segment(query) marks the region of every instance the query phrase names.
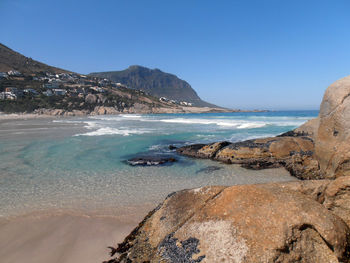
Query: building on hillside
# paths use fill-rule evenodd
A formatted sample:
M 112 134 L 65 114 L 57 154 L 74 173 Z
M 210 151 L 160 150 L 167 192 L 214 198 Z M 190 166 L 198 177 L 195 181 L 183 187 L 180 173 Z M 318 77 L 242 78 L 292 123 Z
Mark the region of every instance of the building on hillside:
M 7 87 L 6 86 L 5 91 L 8 94 L 12 94 L 11 96 L 16 98 L 17 99 L 18 97 L 22 97 L 23 95 L 23 90 L 18 89 L 13 87 Z
M 52 91 L 52 90 L 49 89 L 44 92 L 42 93 L 46 96 L 50 96 L 54 95 Z
M 122 88 L 127 88 L 127 86 L 121 83 L 116 83 L 116 86 Z
M 23 92 L 28 95 L 36 95 L 34 96 L 39 95 L 39 94 L 40 93 L 35 90 L 30 88 L 28 89 L 24 89 Z
M 0 72 L 0 78 L 8 78 L 8 74 L 5 72 Z
M 18 71 L 14 70 L 10 70 L 12 71 L 8 71 L 7 74 L 10 76 L 21 76 L 22 74 Z
M 170 102 L 168 101 L 170 100 L 165 97 L 161 97 L 160 96 L 159 101 L 164 102 Z
M 96 86 L 92 87 L 90 87 L 90 90 L 96 93 L 102 93 L 106 92 L 106 90 L 100 87 Z
M 183 101 L 179 103 L 181 104 L 179 105 L 186 106 L 191 106 L 194 104 L 184 101 Z
M 62 89 L 52 89 L 52 90 L 54 94 L 55 95 L 62 96 L 66 95 L 67 91 L 68 90 Z
M 43 87 L 46 89 L 58 89 L 59 87 L 59 83 L 57 82 L 51 82 L 43 84 Z

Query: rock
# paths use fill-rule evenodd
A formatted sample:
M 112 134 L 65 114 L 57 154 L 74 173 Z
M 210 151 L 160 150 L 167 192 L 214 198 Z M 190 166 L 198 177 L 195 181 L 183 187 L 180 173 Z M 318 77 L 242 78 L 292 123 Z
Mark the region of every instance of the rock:
M 215 171 L 217 171 L 223 169 L 222 167 L 214 166 L 209 166 L 198 170 L 197 172 L 196 170 L 196 174 L 201 173 L 211 173 Z
M 283 164 L 283 165 L 290 173 L 293 176 L 303 180 L 324 179 L 324 178 L 320 173 L 319 163 L 318 162 L 313 155 L 311 155 L 300 153 L 296 153 L 298 154 L 294 154 L 289 158 L 287 158 Z
M 177 147 L 173 145 L 170 145 L 168 146 L 169 150 L 176 150 L 177 148 Z
M 55 110 L 50 110 L 52 111 L 48 114 L 55 116 L 60 116 L 64 115 L 65 111 L 61 109 L 53 109 Z
M 230 143 L 225 141 L 223 142 L 219 142 L 207 145 L 198 150 L 198 153 L 199 157 L 204 158 L 214 158 L 219 150 L 226 146 L 230 144 Z
M 165 164 L 169 164 L 173 163 L 177 161 L 174 157 L 168 156 L 140 156 L 142 157 L 137 157 L 127 160 L 127 163 L 132 166 L 156 166 Z
M 88 94 L 85 98 L 85 102 L 89 103 L 94 104 L 97 102 L 97 98 L 96 95 L 92 94 Z
M 277 136 L 278 137 L 283 137 L 288 136 L 292 137 L 307 136 L 313 139 L 314 140 L 318 130 L 319 123 L 319 119 L 318 117 L 308 121 L 299 127 L 291 131 L 289 131 Z
M 349 76 L 337 81 L 328 87 L 324 95 L 319 114 L 320 122 L 317 135 L 315 148 L 316 152 L 316 157 L 320 164 L 321 173 L 328 178 L 334 178 L 345 175 L 350 175 L 350 144 L 348 143 L 350 139 L 350 76 Z
M 344 221 L 316 201 L 302 193 L 290 188 L 296 188 L 303 189 L 307 192 L 315 192 L 310 185 L 298 186 L 296 182 L 289 188 L 287 183 L 277 184 L 246 185 L 226 187 L 206 187 L 189 190 L 185 190 L 169 195 L 164 202 L 149 214 L 140 224 L 118 247 L 115 251 L 120 255 L 108 262 L 240 262 L 244 263 L 271 262 L 350 262 L 350 230 Z M 319 184 L 319 188 L 324 187 Z
M 201 144 L 186 146 L 177 149 L 177 152 L 184 155 L 199 158 L 209 158 L 229 164 L 240 164 L 244 167 L 250 169 L 259 169 L 284 167 L 294 176 L 300 179 L 323 179 L 319 172 L 319 166 L 317 161 L 314 157 L 314 145 L 313 141 L 310 137 L 302 136 L 281 136 L 275 137 L 251 140 L 236 143 L 222 142 L 205 145 Z
M 199 150 L 205 146 L 207 146 L 204 144 L 193 144 L 195 145 L 190 145 L 178 148 L 176 151 L 181 154 L 186 156 L 200 158 L 200 156 L 198 154 L 198 150 Z
M 297 134 L 303 134 L 303 136 L 308 136 L 315 140 L 318 131 L 319 123 L 319 119 L 318 117 L 308 121 L 293 131 Z
M 328 209 L 343 219 L 348 225 L 350 228 L 350 176 L 342 176 L 331 182 L 327 187 L 325 192 L 323 205 Z

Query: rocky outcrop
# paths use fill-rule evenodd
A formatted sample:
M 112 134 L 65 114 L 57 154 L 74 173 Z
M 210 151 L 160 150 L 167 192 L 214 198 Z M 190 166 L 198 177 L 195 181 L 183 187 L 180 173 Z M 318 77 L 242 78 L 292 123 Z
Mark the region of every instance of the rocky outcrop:
M 177 149 L 178 153 L 189 156 L 199 158 L 208 158 L 230 164 L 240 164 L 244 167 L 252 169 L 259 169 L 280 167 L 284 167 L 294 176 L 300 179 L 320 179 L 318 163 L 314 156 L 314 142 L 309 136 L 283 136 L 252 140 L 234 143 L 222 142 L 205 145 L 202 144 L 186 146 Z
M 318 117 L 308 121 L 299 127 L 292 131 L 296 134 L 299 135 L 308 136 L 315 140 L 318 132 L 319 122 L 319 117 Z
M 316 142 L 316 156 L 319 161 L 322 174 L 329 178 L 333 178 L 345 175 L 350 175 L 350 144 L 349 146 L 350 135 L 350 76 L 337 81 L 330 86 L 326 91 L 321 104 L 319 116 L 320 120 Z
M 150 155 L 152 156 L 141 156 L 132 158 L 126 161 L 129 165 L 134 166 L 157 166 L 167 164 L 171 164 L 177 161 L 177 159 L 171 156 L 154 156 Z
M 237 163 L 242 165 L 247 168 L 258 169 L 284 166 L 291 174 L 301 179 L 318 179 L 327 178 L 332 179 L 342 176 L 350 175 L 350 143 L 346 143 L 350 141 L 350 76 L 339 80 L 332 84 L 326 91 L 320 107 L 320 112 L 318 117 L 307 122 L 295 130 L 287 132 L 276 137 L 263 139 L 252 140 L 236 143 L 231 143 L 223 148 L 220 143 L 205 145 L 201 147 L 197 146 L 188 146 L 178 149 L 179 153 L 190 156 L 200 158 L 209 158 L 228 163 Z
M 111 251 L 119 255 L 107 262 L 246 262 L 281 262 L 350 262 L 350 229 L 346 223 L 349 218 L 348 207 L 347 203 L 350 203 L 350 187 L 344 190 L 344 186 L 349 184 L 349 180 L 342 181 L 310 181 L 224 187 L 206 187 L 182 191 L 169 195 L 164 202 L 148 215 L 140 225 L 116 248 Z
M 337 179 L 331 182 L 326 189 L 323 203 L 325 207 L 340 217 L 350 226 L 350 176 L 344 176 Z

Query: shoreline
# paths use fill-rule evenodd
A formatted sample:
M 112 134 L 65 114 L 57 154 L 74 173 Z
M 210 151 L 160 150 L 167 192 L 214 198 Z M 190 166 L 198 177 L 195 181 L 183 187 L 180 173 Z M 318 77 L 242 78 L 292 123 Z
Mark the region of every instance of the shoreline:
M 88 112 L 75 110 L 73 111 L 67 111 L 60 109 L 38 109 L 37 112 L 25 113 L 27 112 L 11 113 L 0 112 L 0 120 L 7 119 L 13 119 L 36 118 L 51 118 L 74 117 L 80 117 L 102 115 L 139 114 L 143 115 L 150 114 L 190 114 L 213 113 L 250 113 L 248 112 L 256 113 L 271 112 L 268 110 L 233 110 L 221 108 L 197 107 L 190 107 L 168 108 L 157 108 L 151 111 L 129 112 L 111 112 L 107 110 L 100 111 L 101 108 L 108 108 L 106 107 L 102 107 L 95 111 Z

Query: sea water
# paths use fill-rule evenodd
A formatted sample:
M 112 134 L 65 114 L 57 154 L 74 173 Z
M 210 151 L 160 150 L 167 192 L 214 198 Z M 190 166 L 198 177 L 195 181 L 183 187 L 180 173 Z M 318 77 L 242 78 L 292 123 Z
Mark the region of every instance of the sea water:
M 173 151 L 169 150 L 169 145 L 180 146 L 196 143 L 207 143 L 226 140 L 233 142 L 255 138 L 273 136 L 293 129 L 318 115 L 318 111 L 289 111 L 287 112 L 182 114 L 132 115 L 110 115 L 54 119 L 37 119 L 0 122 L 0 217 L 13 216 L 48 209 L 112 210 L 121 211 L 126 208 L 158 203 L 169 193 L 186 188 L 193 188 L 208 185 L 221 185 L 244 184 L 294 180 L 286 171 L 269 169 L 256 172 L 244 169 L 236 165 L 227 165 L 209 160 L 200 160 L 179 156 Z M 131 166 L 124 161 L 140 154 L 172 155 L 179 160 L 171 165 L 155 167 Z

